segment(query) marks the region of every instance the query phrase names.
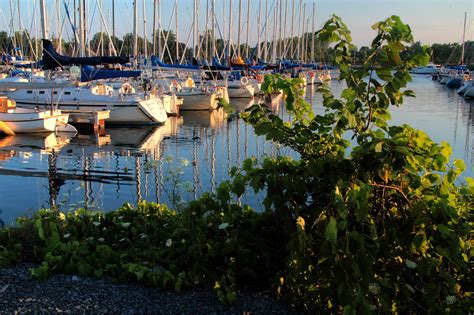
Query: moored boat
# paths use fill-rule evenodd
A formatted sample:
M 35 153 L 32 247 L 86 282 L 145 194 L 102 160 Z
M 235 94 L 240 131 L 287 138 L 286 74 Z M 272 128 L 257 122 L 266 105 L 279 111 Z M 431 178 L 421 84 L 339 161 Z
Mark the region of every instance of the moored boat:
M 16 107 L 16 103 L 5 96 L 0 96 L 0 122 L 2 122 L 4 133 L 12 134 L 21 133 L 32 133 L 62 131 L 78 132 L 76 129 L 68 124 L 69 115 L 55 109 L 47 110 L 36 110 Z

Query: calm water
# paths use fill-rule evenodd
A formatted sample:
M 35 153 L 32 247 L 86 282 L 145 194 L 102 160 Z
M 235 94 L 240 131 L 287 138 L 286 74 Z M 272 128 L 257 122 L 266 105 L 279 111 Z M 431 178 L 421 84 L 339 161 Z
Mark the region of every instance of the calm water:
M 169 203 L 171 194 L 176 191 L 185 201 L 195 198 L 205 191 L 214 191 L 219 182 L 228 178 L 229 169 L 251 156 L 276 156 L 280 154 L 292 155 L 291 151 L 276 145 L 254 135 L 252 128 L 240 120 L 221 111 L 209 112 L 185 112 L 181 118 L 172 118 L 164 126 L 136 128 L 107 128 L 104 135 L 78 135 L 73 138 L 51 134 L 42 136 L 20 135 L 0 138 L 0 220 L 6 224 L 12 223 L 16 217 L 31 213 L 39 208 L 54 205 L 65 211 L 79 207 L 109 210 L 116 208 L 125 202 L 135 203 L 141 199 Z M 454 157 L 464 159 L 467 166 L 464 176 L 474 176 L 473 146 L 474 104 L 464 100 L 452 90 L 433 82 L 425 76 L 416 76 L 410 86 L 417 94 L 417 99 L 407 99 L 405 105 L 392 111 L 392 124 L 407 123 L 427 132 L 436 142 L 447 141 L 453 146 Z M 308 87 L 307 96 L 317 111 L 321 110 L 321 97 L 314 92 L 314 88 Z M 271 108 L 286 120 L 288 116 L 280 102 L 275 102 Z M 238 100 L 230 104 L 241 111 L 254 102 Z M 252 204 L 258 209 L 259 196 L 243 197 L 242 202 Z M 331 85 L 336 93 L 342 89 L 342 85 L 332 81 Z M 176 183 L 183 184 L 176 188 Z

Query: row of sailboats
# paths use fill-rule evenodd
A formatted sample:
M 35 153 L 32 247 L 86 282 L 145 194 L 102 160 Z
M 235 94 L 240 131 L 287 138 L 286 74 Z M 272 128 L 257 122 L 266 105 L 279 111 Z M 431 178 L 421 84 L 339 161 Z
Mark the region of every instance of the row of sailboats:
M 284 37 L 287 31 L 282 29 L 283 0 L 275 1 L 270 9 L 273 13 L 273 26 L 280 31 L 273 31 L 272 48 L 267 42 L 261 43 L 261 33 L 266 37 L 271 17 L 267 0 L 265 4 L 265 22 L 262 27 L 262 3 L 259 3 L 258 22 L 258 43 L 253 56 L 249 55 L 250 0 L 247 4 L 247 44 L 244 50 L 247 58 L 244 62 L 241 40 L 242 20 L 242 0 L 239 1 L 237 44 L 232 44 L 232 0 L 229 4 L 229 31 L 227 40 L 223 39 L 222 52 L 227 52 L 226 59 L 219 55 L 216 45 L 215 30 L 218 26 L 214 0 L 205 1 L 211 5 L 211 10 L 206 9 L 206 35 L 210 24 L 212 32 L 211 52 L 207 51 L 209 38 L 206 38 L 206 49 L 203 48 L 204 37 L 199 35 L 199 0 L 194 0 L 193 37 L 193 63 L 183 64 L 185 54 L 179 42 L 178 0 L 173 8 L 176 22 L 176 63 L 161 62 L 165 52 L 171 53 L 166 40 L 162 46 L 161 12 L 158 18 L 159 24 L 158 41 L 153 31 L 153 54 L 158 47 L 158 56 L 152 55 L 148 63 L 145 5 L 143 1 L 144 45 L 141 57 L 138 50 L 138 0 L 133 1 L 133 58 L 118 56 L 102 12 L 101 2 L 97 2 L 100 18 L 109 38 L 109 51 L 115 56 L 87 57 L 85 1 L 79 1 L 79 26 L 73 37 L 79 42 L 78 57 L 71 57 L 58 53 L 49 39 L 45 11 L 45 0 L 40 0 L 40 9 L 43 43 L 42 61 L 30 64 L 30 69 L 39 65 L 46 71 L 45 77 L 17 75 L 18 80 L 9 78 L 0 83 L 0 87 L 11 81 L 6 95 L 20 107 L 33 111 L 45 111 L 53 105 L 66 113 L 70 111 L 110 111 L 109 124 L 132 124 L 165 123 L 169 115 L 176 115 L 181 110 L 216 110 L 221 99 L 227 102 L 232 98 L 250 98 L 259 93 L 264 74 L 278 72 L 291 76 L 299 76 L 309 84 L 330 80 L 329 70 L 313 62 L 305 63 L 306 53 L 310 41 L 308 36 L 298 37 L 297 46 L 292 37 L 288 42 Z M 300 18 L 298 30 L 304 33 L 310 20 L 305 26 L 306 5 L 299 1 Z M 314 61 L 314 22 L 315 6 L 313 2 L 313 23 L 311 47 L 311 56 Z M 295 60 L 285 60 L 277 57 L 277 51 L 281 56 L 292 55 L 302 58 Z M 156 25 L 156 7 L 161 1 L 154 1 L 153 30 Z M 48 85 L 67 82 L 67 86 L 56 88 Z M 211 63 L 201 58 L 205 55 L 211 57 Z M 285 28 L 287 7 L 285 3 Z M 292 13 L 296 7 L 293 1 Z M 291 33 L 293 37 L 293 19 Z

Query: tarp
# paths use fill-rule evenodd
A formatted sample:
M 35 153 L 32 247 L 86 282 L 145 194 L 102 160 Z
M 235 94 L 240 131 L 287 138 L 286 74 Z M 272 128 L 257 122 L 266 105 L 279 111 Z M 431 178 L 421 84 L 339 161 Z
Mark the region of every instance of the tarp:
M 137 71 L 129 70 L 116 70 L 96 69 L 90 66 L 83 66 L 81 69 L 81 82 L 86 82 L 94 80 L 114 78 L 120 78 L 139 77 L 142 71 L 135 70 Z
M 47 70 L 56 68 L 58 67 L 74 65 L 89 65 L 112 64 L 124 64 L 130 61 L 128 57 L 114 56 L 108 56 L 86 57 L 71 57 L 58 54 L 54 48 L 51 41 L 43 38 L 43 69 Z
M 199 65 L 179 64 L 167 64 L 161 61 L 158 57 L 158 56 L 153 55 L 151 56 L 152 66 L 161 68 L 166 69 L 175 70 L 192 71 L 196 71 L 200 70 L 200 66 Z

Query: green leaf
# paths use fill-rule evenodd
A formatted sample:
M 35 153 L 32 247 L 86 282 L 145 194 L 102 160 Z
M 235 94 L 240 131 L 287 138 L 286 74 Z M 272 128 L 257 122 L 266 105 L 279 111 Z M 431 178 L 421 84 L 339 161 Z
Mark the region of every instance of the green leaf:
M 375 152 L 378 153 L 382 152 L 382 150 L 383 142 L 380 142 L 376 144 L 375 147 Z
M 345 99 L 349 102 L 350 102 L 354 100 L 356 96 L 356 92 L 354 90 L 350 89 L 344 89 L 341 95 L 341 97 Z
M 337 241 L 337 222 L 335 218 L 331 216 L 328 223 L 326 227 L 325 233 L 325 237 L 329 242 L 335 246 Z
M 38 234 L 41 240 L 46 240 L 44 233 L 43 225 L 42 222 L 41 218 L 39 218 L 35 220 L 35 226 L 38 232 Z

